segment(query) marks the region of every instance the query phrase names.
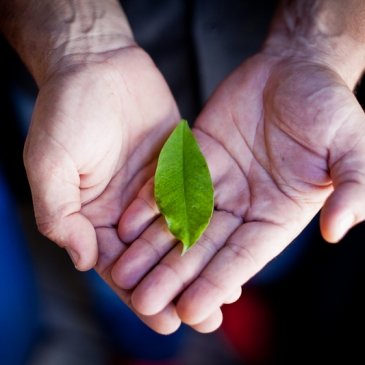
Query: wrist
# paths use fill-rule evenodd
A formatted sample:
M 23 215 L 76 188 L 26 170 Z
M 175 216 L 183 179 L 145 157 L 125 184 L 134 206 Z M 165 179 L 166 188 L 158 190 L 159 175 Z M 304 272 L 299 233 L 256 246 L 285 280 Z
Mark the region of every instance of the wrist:
M 13 9 L 11 0 L 6 1 L 0 7 L 0 12 L 4 10 L 0 20 L 1 29 L 10 43 L 17 52 L 39 86 L 41 84 L 60 68 L 65 68 L 71 64 L 84 62 L 91 58 L 99 57 L 113 51 L 134 45 L 134 39 L 127 20 L 117 0 L 90 0 L 86 6 L 84 2 L 71 3 L 64 0 L 45 0 L 40 3 L 35 0 L 18 0 Z
M 34 66 L 29 68 L 39 86 L 55 74 L 60 73 L 68 69 L 89 64 L 90 63 L 103 61 L 110 57 L 110 55 L 121 49 L 130 47 L 135 45 L 133 37 L 122 33 L 96 34 L 66 39 L 64 43 L 56 47 L 51 47 L 48 51 L 44 62 L 40 62 L 33 58 L 31 61 Z
M 275 56 L 322 64 L 337 72 L 349 87 L 353 90 L 362 75 L 365 67 L 365 38 L 360 31 L 364 26 L 360 23 L 355 26 L 347 23 L 341 17 L 349 18 L 349 14 L 357 9 L 342 9 L 339 5 L 339 1 L 314 0 L 305 2 L 298 1 L 296 5 L 289 8 L 281 9 L 272 25 L 271 31 L 263 47 L 263 52 Z M 352 4 L 351 0 L 346 5 Z M 338 16 L 341 20 L 339 23 Z

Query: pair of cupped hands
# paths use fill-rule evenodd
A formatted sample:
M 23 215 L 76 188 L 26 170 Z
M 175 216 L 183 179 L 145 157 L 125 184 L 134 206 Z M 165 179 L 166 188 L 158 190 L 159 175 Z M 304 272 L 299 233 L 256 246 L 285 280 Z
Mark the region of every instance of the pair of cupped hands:
M 209 332 L 218 328 L 222 320 L 221 306 L 239 299 L 243 285 L 291 242 L 321 209 L 320 224 L 323 237 L 330 242 L 338 242 L 350 227 L 364 219 L 365 183 L 365 116 L 349 85 L 330 66 L 309 59 L 272 55 L 263 51 L 247 60 L 222 82 L 207 102 L 194 124 L 193 132 L 208 163 L 215 190 L 215 207 L 211 222 L 199 242 L 181 257 L 181 243 L 173 237 L 158 210 L 153 196 L 153 179 L 158 156 L 162 146 L 180 119 L 178 108 L 164 79 L 148 55 L 140 47 L 133 46 L 110 52 L 61 67 L 41 84 L 24 150 L 24 161 L 32 193 L 36 222 L 41 233 L 68 251 L 78 270 L 95 269 L 120 297 L 148 326 L 160 333 L 173 333 L 182 322 L 201 332 Z

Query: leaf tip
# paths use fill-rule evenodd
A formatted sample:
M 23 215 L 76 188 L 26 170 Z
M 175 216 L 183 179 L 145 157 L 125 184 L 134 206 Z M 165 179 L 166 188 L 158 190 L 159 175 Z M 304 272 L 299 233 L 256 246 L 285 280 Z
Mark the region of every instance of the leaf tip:
M 189 249 L 194 245 L 190 243 L 188 244 L 187 244 L 183 242 L 181 242 L 183 247 L 182 246 L 181 256 L 184 256 L 187 251 L 189 251 Z

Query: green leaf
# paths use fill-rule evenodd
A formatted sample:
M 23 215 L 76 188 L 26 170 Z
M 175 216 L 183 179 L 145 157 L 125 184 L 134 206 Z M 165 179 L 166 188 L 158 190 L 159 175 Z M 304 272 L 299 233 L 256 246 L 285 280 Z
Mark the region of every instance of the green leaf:
M 181 120 L 164 145 L 160 153 L 154 181 L 155 187 L 155 198 L 160 211 L 164 216 L 170 231 L 175 237 L 183 243 L 183 247 L 182 256 L 199 239 L 207 227 L 213 214 L 214 202 L 214 193 L 213 186 L 209 170 L 205 159 L 186 120 Z

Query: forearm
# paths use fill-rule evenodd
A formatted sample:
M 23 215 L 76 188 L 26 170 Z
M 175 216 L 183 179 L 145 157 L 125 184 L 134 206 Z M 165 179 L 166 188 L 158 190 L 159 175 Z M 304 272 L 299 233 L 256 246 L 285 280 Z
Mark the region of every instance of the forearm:
M 133 37 L 127 20 L 117 0 L 2 0 L 0 4 L 0 29 L 26 65 L 38 84 L 51 75 L 63 60 L 80 60 L 93 54 L 99 54 L 133 44 Z
M 264 48 L 266 52 L 282 56 L 283 55 L 307 58 L 327 64 L 337 71 L 349 86 L 353 88 L 362 75 L 365 65 L 365 1 L 361 0 L 286 0 L 282 1 L 272 25 L 270 33 Z

